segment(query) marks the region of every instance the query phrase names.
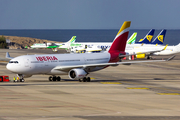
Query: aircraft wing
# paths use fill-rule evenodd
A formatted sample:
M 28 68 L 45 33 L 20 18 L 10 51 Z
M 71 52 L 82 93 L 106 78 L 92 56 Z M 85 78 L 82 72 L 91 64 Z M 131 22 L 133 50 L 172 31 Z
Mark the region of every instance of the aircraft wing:
M 116 66 L 120 64 L 124 65 L 128 65 L 136 63 L 140 63 L 151 62 L 157 62 L 168 61 L 172 60 L 175 56 L 175 55 L 171 57 L 166 60 L 152 60 L 140 61 L 136 61 L 122 62 L 107 63 L 92 64 L 77 65 L 67 66 L 57 66 L 53 69 L 63 71 L 68 71 L 72 69 L 79 68 L 86 70 L 88 70 L 88 68 L 98 67 L 102 67 L 105 66 L 103 67 L 110 66 Z
M 119 56 L 120 58 L 129 56 L 143 54 L 150 55 L 157 52 L 160 52 L 166 49 L 168 45 L 166 45 L 163 49 L 159 50 L 149 51 L 145 52 L 141 52 L 132 54 L 120 55 Z

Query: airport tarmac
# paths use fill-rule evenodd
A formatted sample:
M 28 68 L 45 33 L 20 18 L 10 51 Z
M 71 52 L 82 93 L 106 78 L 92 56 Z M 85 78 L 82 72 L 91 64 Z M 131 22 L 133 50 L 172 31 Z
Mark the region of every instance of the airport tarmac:
M 7 83 L 0 83 L 0 120 L 8 120 L 12 119 L 23 120 L 60 120 L 58 119 L 67 120 L 106 120 L 110 119 L 115 120 L 167 120 L 180 120 L 180 54 L 178 54 L 174 60 L 166 62 L 150 63 L 141 63 L 129 65 L 120 65 L 116 67 L 109 67 L 103 70 L 91 73 L 88 75 L 92 78 L 92 82 L 82 82 L 70 80 L 67 75 L 61 75 L 62 81 L 58 82 L 50 82 L 47 75 L 35 75 L 29 78 L 26 78 L 24 83 L 13 83 L 12 79 L 15 75 L 6 69 L 7 62 L 0 61 L 0 75 L 8 75 L 11 81 Z M 25 54 L 54 53 L 49 50 L 16 50 L 0 49 L 0 58 L 4 57 L 7 50 L 12 57 Z M 167 58 L 170 56 L 160 56 L 156 59 Z M 65 52 L 60 50 L 57 54 Z

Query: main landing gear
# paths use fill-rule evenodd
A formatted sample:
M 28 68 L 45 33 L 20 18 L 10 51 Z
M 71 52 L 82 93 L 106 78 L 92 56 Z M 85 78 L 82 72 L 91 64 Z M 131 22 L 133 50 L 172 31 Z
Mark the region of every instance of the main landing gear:
M 49 79 L 49 81 L 61 81 L 61 77 L 59 76 L 50 76 Z M 90 82 L 91 81 L 90 77 L 84 77 L 83 79 L 79 79 L 79 82 Z
M 58 77 L 54 76 L 50 76 L 49 79 L 49 81 L 60 81 L 61 79 L 61 77 L 59 75 Z
M 83 79 L 79 79 L 79 82 L 90 82 L 91 81 L 90 77 L 84 77 Z
M 147 56 L 147 59 L 152 59 L 152 56 Z

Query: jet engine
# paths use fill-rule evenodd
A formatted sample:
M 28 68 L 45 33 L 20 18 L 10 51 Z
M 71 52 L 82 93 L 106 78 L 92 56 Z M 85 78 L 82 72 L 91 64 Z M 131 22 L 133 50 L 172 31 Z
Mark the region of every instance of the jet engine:
M 73 69 L 71 70 L 70 70 L 68 74 L 70 76 L 68 77 L 74 80 L 76 80 L 83 79 L 85 77 L 87 76 L 85 75 L 89 74 L 82 69 Z
M 145 58 L 147 56 L 144 54 L 138 54 L 137 53 L 136 58 L 141 59 Z

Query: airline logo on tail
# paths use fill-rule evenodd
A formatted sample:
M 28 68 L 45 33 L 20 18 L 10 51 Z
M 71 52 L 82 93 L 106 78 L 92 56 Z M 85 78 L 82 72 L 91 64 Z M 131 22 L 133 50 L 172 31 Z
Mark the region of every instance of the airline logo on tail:
M 153 35 L 147 35 L 147 37 L 146 37 L 149 42 L 151 42 L 151 41 L 153 37 Z
M 144 43 L 149 44 L 151 41 L 154 35 L 154 33 L 155 29 L 151 29 L 144 38 L 139 40 L 140 41 L 136 43 Z
M 158 38 L 159 41 L 163 43 L 164 35 L 159 35 Z

